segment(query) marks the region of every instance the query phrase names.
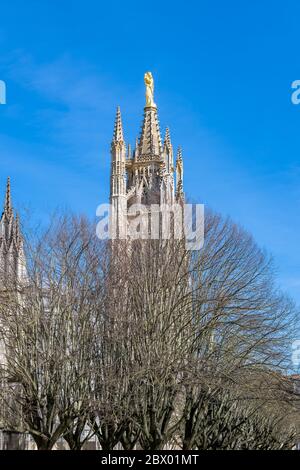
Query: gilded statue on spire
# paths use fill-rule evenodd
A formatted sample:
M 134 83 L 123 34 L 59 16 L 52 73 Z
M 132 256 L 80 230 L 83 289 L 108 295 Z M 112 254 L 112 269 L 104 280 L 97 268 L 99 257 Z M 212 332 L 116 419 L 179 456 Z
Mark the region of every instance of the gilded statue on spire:
M 144 80 L 146 87 L 146 107 L 156 107 L 156 105 L 154 102 L 154 81 L 151 72 L 146 72 L 144 76 Z

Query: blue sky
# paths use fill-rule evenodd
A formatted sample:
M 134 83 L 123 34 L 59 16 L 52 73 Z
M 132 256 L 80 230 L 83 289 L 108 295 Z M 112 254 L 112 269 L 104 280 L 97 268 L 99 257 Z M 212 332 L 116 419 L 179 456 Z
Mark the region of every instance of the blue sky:
M 165 1 L 161 2 L 78 0 L 5 0 L 0 7 L 0 78 L 7 83 L 7 104 L 0 107 L 0 189 L 4 190 L 6 176 L 11 175 L 15 206 L 21 210 L 27 206 L 37 219 L 60 205 L 94 215 L 96 206 L 107 199 L 109 184 L 109 152 L 116 106 L 121 105 L 126 141 L 133 143 L 140 130 L 144 103 L 143 73 L 151 69 L 155 79 L 157 101 L 162 132 L 169 124 L 173 145 L 182 145 L 185 165 L 185 189 L 189 197 L 210 206 L 237 221 L 252 233 L 260 245 L 273 253 L 281 286 L 300 302 L 300 253 L 298 248 L 300 231 L 300 107 L 291 104 L 291 83 L 300 77 L 299 44 L 299 25 L 300 5 L 298 1 L 275 2 L 266 0 L 238 1 Z

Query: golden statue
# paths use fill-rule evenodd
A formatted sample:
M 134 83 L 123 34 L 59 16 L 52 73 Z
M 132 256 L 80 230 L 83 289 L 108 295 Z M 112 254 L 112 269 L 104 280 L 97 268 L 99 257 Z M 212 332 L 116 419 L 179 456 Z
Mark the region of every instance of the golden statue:
M 151 72 L 146 72 L 144 76 L 144 80 L 146 87 L 146 107 L 156 107 L 156 105 L 154 102 L 154 81 Z

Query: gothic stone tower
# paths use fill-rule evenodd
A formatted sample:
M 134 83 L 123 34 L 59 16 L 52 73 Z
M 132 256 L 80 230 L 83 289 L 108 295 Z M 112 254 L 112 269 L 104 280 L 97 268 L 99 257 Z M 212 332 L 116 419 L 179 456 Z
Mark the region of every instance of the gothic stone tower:
M 169 128 L 166 129 L 165 138 L 162 144 L 157 111 L 157 107 L 154 101 L 154 83 L 151 73 L 145 73 L 146 96 L 146 103 L 140 138 L 136 139 L 135 148 L 133 153 L 129 144 L 126 152 L 120 108 L 118 106 L 117 111 L 111 148 L 111 175 L 110 200 L 112 207 L 116 238 L 127 238 L 128 216 L 128 211 L 133 204 L 141 204 L 149 209 L 151 205 L 172 205 L 176 202 L 184 202 L 183 183 L 183 164 L 181 148 L 177 154 L 176 166 L 174 169 L 174 160 Z M 176 175 L 176 189 L 175 186 L 175 173 Z
M 19 219 L 17 215 L 15 217 L 12 206 L 11 197 L 10 179 L 8 177 L 5 197 L 4 208 L 0 221 L 0 276 L 1 288 L 5 288 L 5 284 L 12 281 L 13 283 L 18 285 L 26 279 L 26 266 L 23 247 L 23 240 L 20 232 Z
M 19 220 L 18 216 L 14 214 L 12 206 L 11 197 L 10 179 L 8 177 L 5 198 L 4 209 L 0 219 L 0 296 L 3 299 L 13 291 L 21 296 L 21 289 L 26 283 L 27 276 L 25 259 L 23 247 L 23 239 L 20 231 Z M 24 449 L 25 441 L 25 436 L 15 432 L 7 431 L 2 429 L 0 439 L 0 448 L 6 450 L 17 450 Z M 8 352 L 4 344 L 2 336 L 0 334 L 0 360 L 1 364 L 5 364 Z

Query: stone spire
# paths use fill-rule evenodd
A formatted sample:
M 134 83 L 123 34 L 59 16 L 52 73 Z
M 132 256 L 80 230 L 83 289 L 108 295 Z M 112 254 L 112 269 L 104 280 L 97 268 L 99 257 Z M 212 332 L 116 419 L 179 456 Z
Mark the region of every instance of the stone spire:
M 7 180 L 6 189 L 4 206 L 4 210 L 2 214 L 1 221 L 5 216 L 8 220 L 9 219 L 12 217 L 12 213 L 11 194 L 11 190 L 10 177 L 8 177 Z
M 117 109 L 115 121 L 113 137 L 113 142 L 124 142 L 123 131 L 122 121 L 121 116 L 120 108 L 118 105 Z
M 182 151 L 181 147 L 179 147 L 177 152 L 176 165 L 176 192 L 175 197 L 176 195 L 176 200 L 181 200 L 182 202 L 184 198 L 183 187 L 183 166 Z
M 131 159 L 132 155 L 131 146 L 129 142 L 127 149 L 127 159 Z
M 142 130 L 139 143 L 139 156 L 150 156 L 154 159 L 156 157 L 161 155 L 162 149 L 161 138 L 158 118 L 157 115 L 157 107 L 144 107 L 144 118 L 142 126 Z
M 166 169 L 169 174 L 173 173 L 174 169 L 173 166 L 174 166 L 173 159 L 173 148 L 171 143 L 170 132 L 169 128 L 167 126 L 166 130 L 163 148 L 164 157 L 165 161 Z
M 111 176 L 110 197 L 110 201 L 112 205 L 112 220 L 111 227 L 113 237 L 117 236 L 122 238 L 123 232 L 126 228 L 124 220 L 126 211 L 126 148 L 124 139 L 120 108 L 118 106 L 117 110 L 114 128 L 113 139 L 111 146 Z
M 14 216 L 11 199 L 11 193 L 10 178 L 8 178 L 7 183 L 5 196 L 4 209 L 0 221 L 0 276 L 3 276 L 7 279 L 11 279 L 12 275 L 14 280 L 17 282 L 26 279 L 26 265 L 23 248 L 23 240 L 20 229 L 19 216 Z
M 20 222 L 20 218 L 18 213 L 17 212 L 15 219 L 15 225 L 14 229 L 15 233 L 15 239 L 17 244 L 19 244 L 20 243 L 22 239 L 21 239 Z
M 19 227 L 19 221 L 15 218 L 13 213 L 11 199 L 11 194 L 10 179 L 8 176 L 7 183 L 4 204 L 4 209 L 0 221 L 0 246 L 5 250 L 9 250 L 12 243 L 16 243 L 19 238 L 20 234 Z
M 139 142 L 139 155 L 142 160 L 146 156 L 148 160 L 157 160 L 157 157 L 161 157 L 162 149 L 161 138 L 158 119 L 157 114 L 157 107 L 154 101 L 154 81 L 151 72 L 146 72 L 144 78 L 146 89 L 146 105 L 144 109 L 144 117 L 143 121 L 141 134 Z
M 137 160 L 139 153 L 139 141 L 137 136 L 135 144 L 134 156 L 134 159 Z
M 2 214 L 0 221 L 0 248 L 6 252 L 9 248 L 14 236 L 14 221 L 12 208 L 11 197 L 11 192 L 10 179 L 8 176 L 7 180 L 5 196 L 4 201 L 4 206 Z
M 170 136 L 170 131 L 168 126 L 166 129 L 164 143 L 164 148 L 166 148 L 170 150 L 172 149 L 171 139 Z

